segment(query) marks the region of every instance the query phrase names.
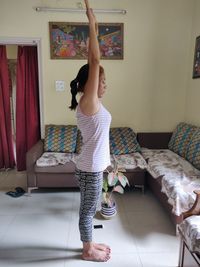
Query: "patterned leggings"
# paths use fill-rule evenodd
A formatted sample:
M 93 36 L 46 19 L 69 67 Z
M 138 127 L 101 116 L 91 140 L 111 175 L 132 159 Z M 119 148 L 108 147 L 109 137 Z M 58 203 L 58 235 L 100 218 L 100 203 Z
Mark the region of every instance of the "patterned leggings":
M 92 221 L 97 209 L 97 206 L 99 202 L 102 190 L 103 174 L 103 172 L 83 172 L 77 169 L 76 170 L 76 177 L 79 181 L 80 193 L 81 200 L 79 214 L 79 223 L 80 237 L 82 242 L 91 242 L 92 240 Z

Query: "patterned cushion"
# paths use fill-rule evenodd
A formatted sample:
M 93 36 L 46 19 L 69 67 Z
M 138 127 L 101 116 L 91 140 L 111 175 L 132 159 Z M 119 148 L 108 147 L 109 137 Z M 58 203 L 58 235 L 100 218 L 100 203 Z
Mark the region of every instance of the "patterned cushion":
M 140 147 L 136 139 L 136 136 L 132 129 L 127 127 L 118 127 L 116 128 L 111 128 L 110 131 L 110 153 L 113 154 L 118 155 L 123 154 L 127 154 L 136 152 L 140 152 Z
M 77 154 L 80 154 L 81 153 L 82 141 L 82 136 L 80 131 L 78 128 L 77 136 L 76 151 Z
M 117 165 L 119 169 L 126 169 L 126 170 L 130 169 L 132 170 L 139 167 L 141 169 L 145 169 L 147 168 L 147 164 L 145 160 L 139 152 L 135 152 L 135 153 L 119 155 L 111 155 L 111 163 L 113 163 L 113 168 Z
M 70 153 L 64 153 L 48 152 L 44 152 L 41 157 L 36 161 L 36 165 L 39 167 L 54 166 L 56 166 L 60 164 L 63 165 L 70 161 L 72 158 L 72 154 Z
M 46 125 L 45 128 L 45 136 L 44 147 L 44 151 L 53 152 L 63 152 L 67 153 L 67 152 L 71 153 L 75 152 L 76 146 L 77 131 L 77 127 L 72 125 Z
M 186 159 L 191 163 L 198 169 L 200 169 L 200 129 L 198 128 L 194 133 L 192 137 L 188 146 L 188 148 L 186 152 Z
M 191 252 L 197 252 L 199 255 L 200 251 L 200 216 L 198 215 L 193 215 L 189 217 L 183 220 L 183 221 L 179 226 L 179 228 L 183 235 L 188 247 Z M 189 266 L 188 264 L 187 266 Z M 191 264 L 190 266 L 192 266 Z
M 182 122 L 178 124 L 175 130 L 172 135 L 172 136 L 168 145 L 168 148 L 179 155 L 185 158 L 186 154 L 187 147 L 190 141 L 193 134 L 197 128 L 195 126 Z

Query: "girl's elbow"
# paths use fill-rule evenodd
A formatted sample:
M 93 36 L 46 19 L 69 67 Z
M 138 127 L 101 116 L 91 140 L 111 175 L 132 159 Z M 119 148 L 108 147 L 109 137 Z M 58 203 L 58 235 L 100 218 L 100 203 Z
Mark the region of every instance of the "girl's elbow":
M 100 57 L 92 57 L 90 61 L 91 65 L 100 65 Z

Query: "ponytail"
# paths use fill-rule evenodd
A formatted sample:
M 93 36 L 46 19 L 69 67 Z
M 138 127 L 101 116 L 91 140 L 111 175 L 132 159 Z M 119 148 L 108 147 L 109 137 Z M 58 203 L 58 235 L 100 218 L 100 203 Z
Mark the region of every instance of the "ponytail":
M 77 93 L 82 92 L 84 92 L 84 88 L 87 81 L 88 80 L 89 66 L 90 65 L 86 64 L 82 66 L 79 71 L 76 78 L 73 80 L 72 80 L 70 84 L 72 97 L 71 102 L 71 106 L 69 107 L 71 110 L 75 110 L 78 104 L 76 97 Z
M 72 80 L 70 84 L 72 97 L 71 102 L 71 106 L 69 107 L 71 110 L 75 110 L 78 104 L 77 99 L 76 101 L 76 96 L 78 92 L 78 83 L 77 79 L 73 79 L 75 80 Z

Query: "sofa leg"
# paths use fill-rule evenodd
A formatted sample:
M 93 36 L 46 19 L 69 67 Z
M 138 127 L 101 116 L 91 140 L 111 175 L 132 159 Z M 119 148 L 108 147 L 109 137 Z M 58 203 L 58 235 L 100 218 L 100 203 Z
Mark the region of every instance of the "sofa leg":
M 181 238 L 180 242 L 179 257 L 178 267 L 183 267 L 184 253 L 185 246 L 184 245 L 183 239 Z
M 28 187 L 28 193 L 27 191 L 29 198 L 31 195 L 31 191 L 35 189 L 38 189 L 38 187 Z
M 133 185 L 137 188 L 141 188 L 143 195 L 145 191 L 145 189 L 144 185 Z
M 176 224 L 176 236 L 180 236 L 179 228 L 179 224 Z

